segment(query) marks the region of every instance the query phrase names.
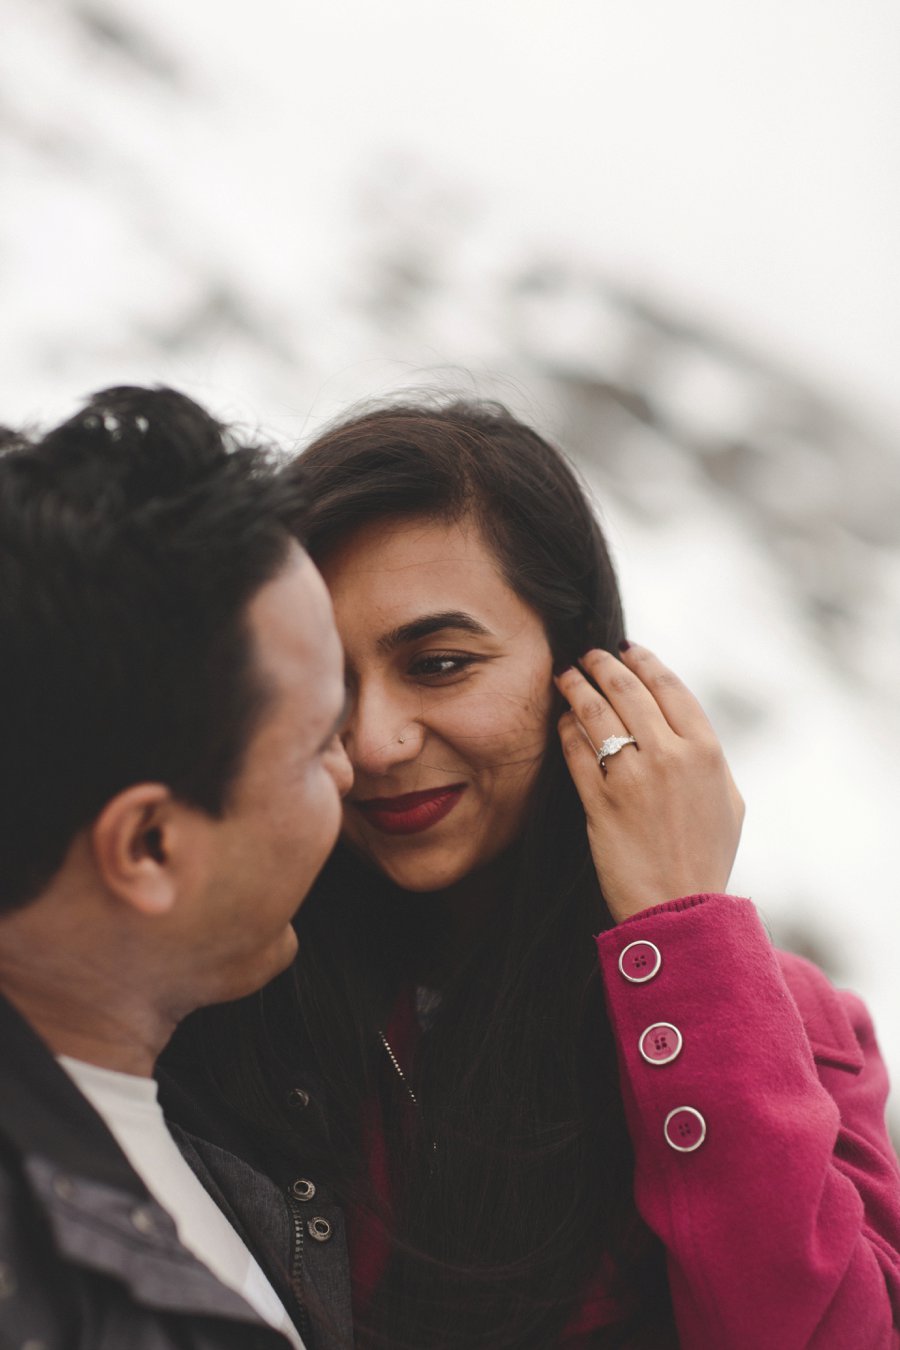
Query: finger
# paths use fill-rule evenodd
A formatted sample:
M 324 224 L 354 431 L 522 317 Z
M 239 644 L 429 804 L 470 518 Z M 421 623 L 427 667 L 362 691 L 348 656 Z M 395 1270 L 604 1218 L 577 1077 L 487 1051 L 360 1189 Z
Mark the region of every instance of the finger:
M 586 732 L 574 712 L 568 711 L 561 716 L 558 725 L 563 754 L 577 791 L 587 814 L 595 811 L 600 798 L 604 778 L 598 764 L 596 752 Z
M 713 729 L 700 703 L 680 678 L 649 649 L 638 644 L 629 643 L 622 649 L 621 661 L 640 681 L 653 697 L 670 727 L 678 735 L 688 739 L 698 739 L 709 736 L 716 737 Z
M 603 698 L 623 726 L 636 737 L 639 745 L 646 749 L 657 748 L 671 738 L 672 730 L 653 695 L 636 674 L 610 653 L 600 649 L 592 649 L 582 656 L 579 663 L 601 689 Z M 576 707 L 576 711 L 581 718 L 581 709 Z
M 595 753 L 606 738 L 629 733 L 608 700 L 591 685 L 581 670 L 572 666 L 556 677 L 556 684 L 574 712 Z
M 601 687 L 608 700 L 631 731 L 645 747 L 662 744 L 669 731 L 691 741 L 718 744 L 710 724 L 699 703 L 679 678 L 648 649 L 630 643 L 620 661 L 604 650 L 595 649 L 587 652 L 580 662 Z

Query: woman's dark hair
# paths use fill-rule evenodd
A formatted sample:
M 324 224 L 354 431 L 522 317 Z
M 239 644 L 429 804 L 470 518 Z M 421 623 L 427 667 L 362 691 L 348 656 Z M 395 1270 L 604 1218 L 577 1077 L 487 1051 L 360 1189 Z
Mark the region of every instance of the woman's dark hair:
M 441 940 L 441 918 L 424 896 L 403 894 L 343 846 L 338 848 L 296 921 L 301 943 L 298 966 L 209 1029 L 205 1053 L 221 1090 L 273 1148 L 321 1169 L 347 1202 L 379 1208 L 365 1177 L 361 1122 L 371 1101 L 381 1098 L 388 1130 L 392 1195 L 390 1263 L 356 1335 L 358 1347 L 398 1350 L 547 1350 L 559 1344 L 592 1279 L 602 1272 L 620 1291 L 623 1314 L 616 1326 L 593 1337 L 591 1347 L 668 1345 L 670 1317 L 661 1249 L 637 1219 L 632 1192 L 633 1163 L 592 935 L 610 924 L 588 847 L 583 813 L 552 724 L 522 835 L 501 870 L 503 887 L 479 940 L 443 989 L 439 1012 L 418 1046 L 412 1080 L 419 1106 L 415 1112 L 377 1036 L 424 948 Z M 620 599 L 609 553 L 585 492 L 566 459 L 535 432 L 498 406 L 456 402 L 440 406 L 396 406 L 370 411 L 325 431 L 298 462 L 309 492 L 308 547 L 319 561 L 357 529 L 374 520 L 425 516 L 447 522 L 468 516 L 476 521 L 512 589 L 540 615 L 555 661 L 569 664 L 591 645 L 615 651 L 624 633 Z M 330 1138 L 306 1131 L 285 1103 L 292 1080 L 310 1061 L 325 1086 Z
M 141 781 L 163 781 L 181 798 L 212 814 L 220 814 L 264 698 L 245 626 L 245 608 L 257 589 L 277 572 L 301 523 L 302 497 L 295 479 L 280 474 L 281 463 L 261 446 L 239 445 L 195 402 L 171 390 L 118 387 L 99 392 L 78 414 L 38 440 L 5 431 L 0 440 L 0 910 L 23 904 L 37 896 L 59 868 L 70 842 L 121 789 Z

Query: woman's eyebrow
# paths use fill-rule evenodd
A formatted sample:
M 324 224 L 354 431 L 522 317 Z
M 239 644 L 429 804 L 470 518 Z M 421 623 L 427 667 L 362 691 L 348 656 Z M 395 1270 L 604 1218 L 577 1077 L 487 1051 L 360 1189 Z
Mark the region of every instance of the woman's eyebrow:
M 444 611 L 423 616 L 399 626 L 382 636 L 378 641 L 378 647 L 383 651 L 389 652 L 401 646 L 431 635 L 436 632 L 448 629 L 452 629 L 480 636 L 490 636 L 490 630 L 472 616 L 462 611 Z

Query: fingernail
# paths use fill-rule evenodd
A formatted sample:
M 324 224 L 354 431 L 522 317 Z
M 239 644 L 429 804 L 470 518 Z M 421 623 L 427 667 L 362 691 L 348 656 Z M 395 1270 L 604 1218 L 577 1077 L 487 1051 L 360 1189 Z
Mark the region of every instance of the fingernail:
M 618 644 L 619 651 L 624 652 L 630 650 L 631 644 L 628 640 L 623 638 Z

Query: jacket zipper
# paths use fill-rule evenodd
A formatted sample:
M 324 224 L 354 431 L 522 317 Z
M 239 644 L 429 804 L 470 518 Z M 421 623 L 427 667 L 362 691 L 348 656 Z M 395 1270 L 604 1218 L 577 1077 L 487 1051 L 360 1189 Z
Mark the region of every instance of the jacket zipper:
M 303 1217 L 303 1212 L 293 1197 L 288 1197 L 293 1231 L 293 1238 L 290 1271 L 290 1283 L 293 1295 L 300 1311 L 301 1335 L 305 1337 L 311 1336 L 310 1321 L 304 1298 L 301 1274 L 305 1239 Z

